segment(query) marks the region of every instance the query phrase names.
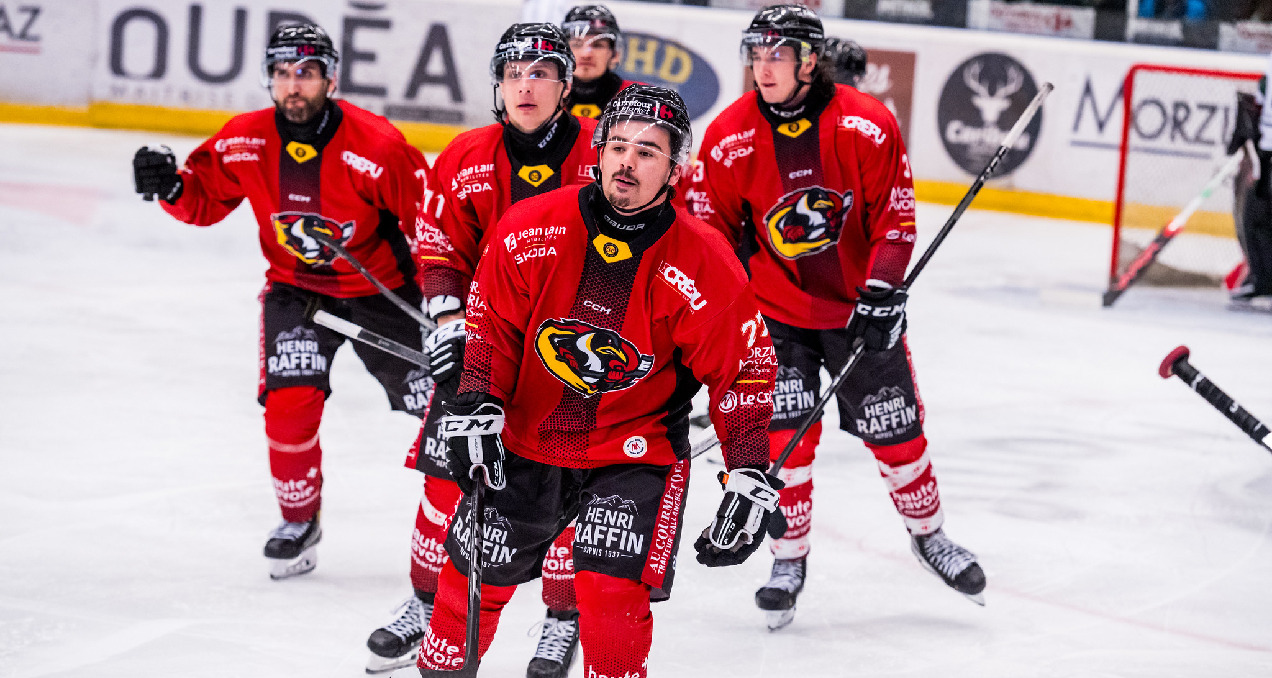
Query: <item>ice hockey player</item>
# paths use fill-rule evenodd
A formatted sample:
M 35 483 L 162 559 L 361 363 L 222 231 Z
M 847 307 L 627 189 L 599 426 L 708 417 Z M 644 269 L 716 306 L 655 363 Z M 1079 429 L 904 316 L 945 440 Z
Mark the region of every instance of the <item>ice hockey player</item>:
M 275 580 L 302 574 L 315 568 L 322 484 L 319 427 L 326 397 L 330 394 L 329 365 L 345 337 L 307 320 L 306 308 L 318 307 L 415 348 L 422 346 L 420 326 L 379 294 L 374 286 L 310 234 L 317 231 L 335 238 L 383 283 L 417 305 L 422 301 L 407 233 L 413 235 L 429 172 L 426 161 L 387 120 L 332 96 L 336 89 L 338 55 L 328 34 L 316 24 L 282 25 L 269 38 L 261 74 L 275 107 L 236 116 L 188 157 L 182 170 L 167 147 L 144 147 L 133 158 L 136 189 L 149 201 L 157 195 L 164 210 L 181 221 L 202 227 L 219 222 L 247 198 L 260 227 L 259 240 L 269 265 L 262 295 L 259 400 L 263 409 L 271 473 L 283 520 L 268 538 L 264 550 Z M 384 388 L 393 408 L 421 417 L 434 383 L 406 362 L 356 343 L 356 354 Z
M 828 37 L 825 40 L 824 52 L 826 60 L 831 64 L 834 70 L 832 78 L 835 82 L 856 88 L 867 70 L 868 56 L 864 48 L 854 40 Z
M 1264 92 L 1238 92 L 1234 128 L 1227 150 L 1228 155 L 1246 148 L 1247 156 L 1234 182 L 1234 218 L 1239 242 L 1244 255 L 1244 263 L 1228 277 L 1234 304 L 1248 304 L 1256 298 L 1272 295 L 1272 175 L 1272 116 L 1265 113 Z M 1260 90 L 1266 89 L 1266 77 L 1260 81 Z M 1266 120 L 1267 125 L 1261 125 L 1261 119 Z
M 465 318 L 462 304 L 481 255 L 489 243 L 497 221 L 512 204 L 562 186 L 591 182 L 596 153 L 590 147 L 595 120 L 579 119 L 564 110 L 575 63 L 566 35 L 553 23 L 514 24 L 502 34 L 490 63 L 497 123 L 459 134 L 435 160 L 435 173 L 441 210 L 430 214 L 419 239 L 423 287 L 430 317 L 438 321 L 436 351 L 432 356 L 433 376 L 440 386 L 407 464 L 427 475 L 412 538 L 411 582 L 415 591 L 390 623 L 372 633 L 367 644 L 372 653 L 367 670 L 380 673 L 413 663 L 431 612 L 439 572 L 446 557 L 443 547 L 446 526 L 460 493 L 446 468 L 443 442 L 437 437 L 438 404 L 453 396 L 462 362 Z M 570 551 L 573 529 L 567 529 L 549 551 L 543 566 L 543 599 L 548 609 L 540 630 L 540 640 L 526 672 L 529 678 L 564 677 L 578 648 L 578 626 Z M 524 248 L 517 257 L 531 258 L 550 256 L 548 248 Z
M 706 131 L 700 155 L 705 164 L 704 200 L 709 223 L 751 252 L 748 270 L 777 351 L 779 365 L 770 437 L 774 456 L 784 449 L 820 394 L 819 369 L 837 374 L 858 341 L 865 344 L 865 354 L 838 394 L 841 428 L 864 441 L 873 454 L 896 507 L 912 537 L 912 550 L 922 563 L 957 591 L 978 599 L 986 581 L 974 555 L 953 542 L 942 532 L 943 514 L 922 425 L 923 415 L 904 334 L 907 291 L 901 286 L 915 241 L 914 199 L 909 161 L 894 116 L 876 99 L 833 81 L 822 55 L 823 29 L 817 14 L 800 5 L 772 5 L 757 12 L 742 39 L 744 62 L 753 71 L 756 88 L 725 109 Z M 756 592 L 756 604 L 767 612 L 771 629 L 789 624 L 807 573 L 813 493 L 812 464 L 822 428 L 817 422 L 799 442 L 782 471 L 781 507 L 790 529 L 770 546 L 775 558 L 770 580 Z
M 699 560 L 711 565 L 738 564 L 758 548 L 776 508 L 778 480 L 766 474 L 772 381 L 777 364 L 745 273 L 722 237 L 669 202 L 670 191 L 687 164 L 692 133 L 682 99 L 670 89 L 633 84 L 607 105 L 596 132 L 600 181 L 581 187 L 568 187 L 515 205 L 500 222 L 468 296 L 469 341 L 458 397 L 445 406 L 450 467 L 466 493 L 454 515 L 446 546 L 451 559 L 440 576 L 436 607 L 420 656 L 421 676 L 474 675 L 476 668 L 464 665 L 471 483 L 487 483 L 480 613 L 480 651 L 488 649 L 501 611 L 517 586 L 538 576 L 538 561 L 564 527 L 578 517 L 573 549 L 585 676 L 644 677 L 652 637 L 651 598 L 665 599 L 671 590 L 690 465 L 688 425 L 690 398 L 705 383 L 729 471 L 721 473 L 725 496 L 712 524 L 695 543 Z M 525 258 L 523 252 L 544 248 L 547 255 Z M 472 426 L 484 422 L 493 424 L 484 434 Z
M 596 119 L 608 102 L 620 91 L 634 82 L 624 79 L 613 70 L 620 63 L 623 52 L 623 37 L 614 14 L 605 5 L 580 5 L 570 9 L 561 25 L 568 37 L 577 63 L 577 67 L 568 106 L 573 115 Z

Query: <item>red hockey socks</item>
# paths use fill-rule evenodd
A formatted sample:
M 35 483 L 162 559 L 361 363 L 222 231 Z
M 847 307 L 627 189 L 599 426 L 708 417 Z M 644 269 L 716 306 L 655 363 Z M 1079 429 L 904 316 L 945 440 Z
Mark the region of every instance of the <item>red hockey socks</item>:
M 550 547 L 542 563 L 542 596 L 544 604 L 552 611 L 563 612 L 578 609 L 575 591 L 575 574 L 573 566 L 572 549 L 575 533 L 575 526 L 572 522 L 557 538 Z
M 779 493 L 779 506 L 788 523 L 788 530 L 784 536 L 771 542 L 770 549 L 775 558 L 785 560 L 802 558 L 809 554 L 813 488 L 812 464 L 823 425 L 819 422 L 814 424 L 796 446 L 779 473 L 779 477 L 786 485 Z M 796 432 L 790 429 L 769 432 L 771 452 L 771 459 L 775 461 Z
M 914 535 L 927 535 L 942 527 L 943 519 L 937 482 L 931 469 L 930 458 L 926 450 L 927 442 L 923 434 L 916 439 L 896 445 L 884 446 L 867 445 L 875 455 L 881 473 L 898 512 L 902 517 L 909 532 Z
M 418 592 L 435 593 L 438 587 L 438 577 L 448 559 L 444 544 L 449 524 L 461 495 L 458 486 L 451 480 L 426 476 L 412 539 L 410 575 L 413 588 Z
M 443 567 L 439 577 L 434 609 L 428 630 L 422 642 L 417 663 L 417 668 L 447 671 L 455 671 L 464 668 L 468 595 L 468 581 L 466 575 L 459 572 L 453 563 L 448 561 Z M 484 655 L 493 640 L 501 612 L 516 590 L 515 586 L 501 587 L 482 584 L 481 597 L 479 639 L 479 657 Z
M 321 451 L 318 433 L 324 402 L 324 392 L 308 386 L 283 388 L 271 391 L 266 396 L 264 420 L 269 447 L 270 468 L 276 495 L 284 520 L 290 522 L 306 522 L 312 519 L 320 507 L 321 471 Z
M 652 641 L 652 615 L 650 611 L 649 587 L 643 583 L 588 571 L 579 571 L 575 578 L 579 609 L 580 638 L 583 654 L 585 676 L 617 678 L 646 678 L 647 661 Z

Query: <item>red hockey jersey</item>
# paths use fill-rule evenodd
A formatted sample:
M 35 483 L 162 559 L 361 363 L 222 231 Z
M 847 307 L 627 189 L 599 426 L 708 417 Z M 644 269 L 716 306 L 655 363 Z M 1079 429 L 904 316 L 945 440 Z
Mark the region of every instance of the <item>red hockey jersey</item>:
M 377 294 L 377 289 L 330 249 L 305 234 L 304 228 L 316 225 L 337 236 L 347 250 L 390 289 L 403 285 L 414 272 L 408 235 L 414 236 L 424 191 L 432 174 L 425 159 L 388 120 L 340 100 L 332 110 L 334 129 L 308 144 L 281 137 L 274 108 L 238 115 L 191 153 L 181 171 L 184 192 L 173 206 L 161 201 L 163 208 L 179 220 L 201 226 L 218 223 L 247 198 L 258 221 L 261 248 L 269 264 L 266 278 L 330 296 L 345 298 Z
M 607 237 L 598 229 L 589 202 L 600 188 L 593 184 L 562 189 L 515 205 L 500 223 L 479 268 L 468 298 L 468 340 L 460 392 L 484 392 L 504 399 L 506 416 L 503 441 L 517 455 L 562 467 L 585 468 L 621 463 L 669 464 L 687 455 L 689 402 L 702 383 L 709 388 L 711 417 L 723 446 L 728 467 L 768 464 L 768 435 L 776 362 L 774 350 L 744 271 L 723 238 L 681 208 L 628 243 Z
M 420 246 L 421 280 L 425 299 L 446 295 L 464 300 L 479 259 L 496 224 L 512 204 L 522 199 L 564 186 L 593 182 L 592 170 L 596 162 L 596 151 L 590 146 L 596 122 L 582 117 L 576 137 L 563 161 L 538 165 L 515 165 L 505 145 L 502 125 L 494 124 L 461 133 L 439 155 L 434 165 L 439 204 L 429 210 L 431 218 L 421 222 L 423 228 L 417 237 Z
M 908 157 L 894 116 L 877 99 L 840 84 L 821 114 L 773 124 L 761 111 L 757 92 L 747 93 L 722 112 L 706 130 L 700 152 L 704 172 L 691 197 L 697 215 L 725 234 L 736 247 L 746 235 L 744 225 L 753 225 L 757 251 L 749 258 L 749 270 L 763 314 L 799 328 L 826 329 L 845 327 L 851 315 L 858 288 L 869 278 L 897 285 L 902 282 L 915 240 L 914 192 Z

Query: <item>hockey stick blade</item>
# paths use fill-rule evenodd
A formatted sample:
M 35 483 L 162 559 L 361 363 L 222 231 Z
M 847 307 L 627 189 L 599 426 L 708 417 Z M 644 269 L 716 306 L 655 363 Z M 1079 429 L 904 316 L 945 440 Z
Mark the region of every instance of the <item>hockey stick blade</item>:
M 1110 286 L 1103 296 L 1102 301 L 1104 307 L 1109 307 L 1132 285 L 1144 275 L 1151 264 L 1155 262 L 1164 248 L 1182 231 L 1192 216 L 1220 185 L 1239 169 L 1243 151 L 1239 150 L 1230 155 L 1197 195 L 1157 233 L 1153 240 L 1133 259 L 1122 274 L 1110 282 Z
M 1164 379 L 1169 379 L 1172 375 L 1177 376 L 1195 392 L 1214 407 L 1258 444 L 1271 453 L 1272 449 L 1265 440 L 1269 434 L 1269 428 L 1241 406 L 1187 361 L 1191 351 L 1187 347 L 1181 345 L 1169 353 L 1159 367 L 1159 375 Z
M 438 329 L 436 323 L 430 319 L 420 310 L 407 302 L 391 290 L 377 278 L 358 260 L 332 235 L 316 227 L 303 227 L 305 234 L 327 247 L 344 259 L 390 301 L 422 326 L 430 331 Z
M 426 369 L 430 368 L 430 361 L 427 355 L 389 338 L 366 329 L 355 323 L 340 318 L 322 310 L 317 310 L 313 315 L 314 322 L 354 340 L 358 341 L 381 350 L 413 364 Z

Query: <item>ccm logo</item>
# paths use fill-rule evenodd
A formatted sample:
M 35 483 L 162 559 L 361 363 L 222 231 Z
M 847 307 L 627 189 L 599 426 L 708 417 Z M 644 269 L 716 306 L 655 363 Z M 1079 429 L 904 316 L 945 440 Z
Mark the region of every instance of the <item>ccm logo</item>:
M 813 174 L 813 169 L 802 169 L 804 170 L 799 170 L 789 173 L 788 177 L 791 179 L 794 179 L 802 177 L 809 176 Z
M 705 304 L 706 300 L 701 298 L 701 294 L 696 288 L 695 280 L 689 278 L 677 268 L 663 261 L 658 269 L 662 279 L 682 294 L 689 302 L 690 308 L 694 311 L 700 310 Z
M 501 416 L 466 416 L 464 417 L 444 417 L 439 422 L 440 431 L 444 437 L 459 435 L 466 435 L 494 433 L 500 432 L 502 428 Z

